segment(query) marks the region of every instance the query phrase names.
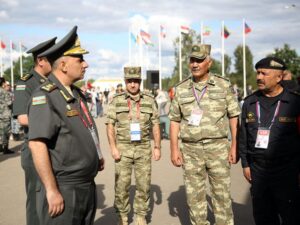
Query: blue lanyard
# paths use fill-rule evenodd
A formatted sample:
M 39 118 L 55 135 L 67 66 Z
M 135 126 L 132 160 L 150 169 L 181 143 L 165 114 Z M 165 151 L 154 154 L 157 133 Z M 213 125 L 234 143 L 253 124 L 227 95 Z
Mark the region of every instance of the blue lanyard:
M 279 100 L 276 107 L 271 123 L 269 127 L 269 131 L 270 130 L 274 122 L 276 117 L 279 113 L 279 112 L 281 101 Z M 256 111 L 258 119 L 259 127 L 261 123 L 260 117 L 261 118 L 260 104 L 258 100 L 256 103 Z

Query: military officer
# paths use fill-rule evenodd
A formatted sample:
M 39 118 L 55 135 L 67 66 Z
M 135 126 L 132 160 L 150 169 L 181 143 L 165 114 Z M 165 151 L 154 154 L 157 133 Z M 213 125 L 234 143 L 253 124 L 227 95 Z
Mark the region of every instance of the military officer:
M 300 166 L 300 128 L 300 123 L 296 123 L 300 121 L 300 97 L 299 93 L 282 87 L 281 82 L 286 65 L 281 59 L 274 57 L 266 57 L 257 62 L 255 66 L 257 73 L 256 78 L 257 80 L 258 90 L 246 98 L 242 110 L 242 116 L 239 140 L 239 149 L 245 178 L 251 183 L 251 192 L 254 218 L 257 225 L 278 225 L 276 224 L 293 225 L 300 224 L 299 215 L 299 199 L 298 178 Z
M 129 191 L 131 180 L 132 169 L 134 169 L 136 182 L 136 192 L 134 200 L 135 225 L 143 225 L 147 224 L 145 218 L 149 207 L 151 168 L 151 155 L 152 155 L 155 161 L 160 159 L 160 132 L 158 112 L 157 106 L 153 96 L 144 93 L 140 91 L 141 77 L 141 67 L 124 67 L 125 77 L 126 91 L 115 95 L 109 106 L 107 117 L 107 134 L 110 146 L 112 156 L 115 161 L 115 199 L 114 206 L 119 217 L 119 225 L 128 225 L 128 214 L 130 210 L 129 199 Z M 154 143 L 154 147 L 151 154 L 150 133 L 151 126 L 153 131 Z
M 47 77 L 51 71 L 51 66 L 49 62 L 46 57 L 38 57 L 38 55 L 51 47 L 55 44 L 56 37 L 41 43 L 26 52 L 32 54 L 34 62 L 34 67 L 29 74 L 22 77 L 17 83 L 16 88 L 14 94 L 13 111 L 13 115 L 18 118 L 18 121 L 24 129 L 25 137 L 24 144 L 21 153 L 21 164 L 24 170 L 25 174 L 25 184 L 27 197 L 26 206 L 26 217 L 27 225 L 35 225 L 39 224 L 36 209 L 36 184 L 38 181 L 38 176 L 34 167 L 31 154 L 28 148 L 28 105 L 31 99 L 32 93 L 33 91 L 47 80 Z
M 60 224 L 69 225 L 88 225 L 93 224 L 95 214 L 96 204 L 95 187 L 94 178 L 97 174 L 98 170 L 102 170 L 104 162 L 100 149 L 97 129 L 92 117 L 88 109 L 84 95 L 73 83 L 83 78 L 88 65 L 84 60 L 83 55 L 89 53 L 81 47 L 77 32 L 77 26 L 75 26 L 62 40 L 38 56 L 48 58 L 52 66 L 52 73 L 48 76 L 48 80 L 38 89 L 33 94 L 32 100 L 29 107 L 29 146 L 31 151 L 34 164 L 43 185 L 37 191 L 37 207 L 40 224 L 47 225 L 56 225 Z
M 236 144 L 236 137 L 238 122 L 238 117 L 240 113 L 239 105 L 233 93 L 230 82 L 225 78 L 209 72 L 212 62 L 210 55 L 211 45 L 197 44 L 192 46 L 191 54 L 189 56 L 189 67 L 192 75 L 181 82 L 176 86 L 176 92 L 170 108 L 169 117 L 171 122 L 170 127 L 170 138 L 171 160 L 175 167 L 183 166 L 185 184 L 191 222 L 194 225 L 206 225 L 210 223 L 207 220 L 206 185 L 206 177 L 208 176 L 212 192 L 211 196 L 216 225 L 228 225 L 233 224 L 233 219 L 232 206 L 230 194 L 230 163 L 237 163 Z M 228 138 L 229 124 L 232 138 L 231 144 L 229 143 Z M 180 150 L 178 147 L 178 137 L 179 131 L 181 141 Z
M 7 84 L 4 77 L 0 77 L 0 152 L 3 152 L 3 154 L 11 154 L 15 152 L 8 149 L 9 145 L 9 136 L 11 128 L 11 114 L 12 98 L 10 94 L 6 88 Z

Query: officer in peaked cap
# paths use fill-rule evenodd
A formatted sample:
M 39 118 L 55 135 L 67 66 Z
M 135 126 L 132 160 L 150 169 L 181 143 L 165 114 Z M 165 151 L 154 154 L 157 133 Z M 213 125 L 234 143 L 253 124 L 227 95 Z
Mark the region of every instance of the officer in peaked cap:
M 52 67 L 52 71 L 45 83 L 33 93 L 33 96 L 29 106 L 29 144 L 37 171 L 41 180 L 42 185 L 37 195 L 37 201 L 39 205 L 39 214 L 40 224 L 46 225 L 61 224 L 75 224 L 86 225 L 93 224 L 96 206 L 96 199 L 94 178 L 99 170 L 103 170 L 104 166 L 104 160 L 100 148 L 97 128 L 93 119 L 88 109 L 86 100 L 84 94 L 73 83 L 83 78 L 88 65 L 83 58 L 83 54 L 89 53 L 81 47 L 77 31 L 76 25 L 63 39 L 46 51 L 38 55 L 38 57 L 46 57 L 51 61 Z
M 209 182 L 212 192 L 213 210 L 216 224 L 222 224 L 233 225 L 233 221 L 232 204 L 230 194 L 230 168 L 229 164 L 233 164 L 237 163 L 236 134 L 240 109 L 237 100 L 231 90 L 231 84 L 226 78 L 209 72 L 213 60 L 210 58 L 211 45 L 201 44 L 194 44 L 189 55 L 189 67 L 192 75 L 185 79 L 176 86 L 176 91 L 175 96 L 171 104 L 169 115 L 170 121 L 171 160 L 174 166 L 183 166 L 186 191 L 190 214 L 191 225 L 210 224 L 207 220 L 206 183 L 206 176 L 210 177 Z M 228 129 L 229 125 L 232 138 L 231 147 L 228 141 Z M 178 137 L 179 133 L 182 141 L 179 149 Z
M 300 154 L 299 150 L 300 142 L 299 127 L 300 109 L 300 96 L 298 92 L 281 87 L 281 82 L 286 65 L 282 60 L 276 57 L 266 57 L 257 62 L 255 66 L 257 72 L 256 77 L 258 90 L 245 98 L 242 111 L 241 124 L 239 135 L 239 150 L 241 158 L 244 176 L 251 185 L 251 192 L 254 220 L 257 225 L 274 224 L 286 224 L 293 225 L 300 224 L 299 212 L 300 202 L 299 177 L 300 171 Z
M 17 82 L 16 87 L 14 94 L 13 110 L 13 114 L 18 120 L 21 126 L 23 126 L 25 135 L 23 148 L 21 152 L 21 163 L 25 173 L 25 182 L 27 198 L 26 207 L 26 217 L 27 225 L 35 225 L 39 224 L 36 209 L 36 187 L 40 185 L 39 181 L 38 176 L 34 167 L 31 154 L 28 145 L 28 120 L 27 107 L 30 101 L 33 91 L 47 80 L 47 77 L 51 71 L 51 66 L 47 58 L 48 57 L 38 57 L 38 55 L 51 47 L 55 44 L 56 37 L 55 37 L 37 45 L 31 49 L 26 52 L 31 53 L 33 57 L 34 61 L 34 65 L 33 69 L 29 73 L 25 75 Z
M 141 67 L 124 67 L 124 75 L 126 87 L 125 92 L 115 95 L 109 106 L 107 117 L 107 133 L 112 157 L 115 161 L 115 197 L 114 206 L 119 219 L 119 225 L 128 225 L 128 216 L 131 207 L 129 203 L 129 189 L 131 182 L 131 176 L 133 168 L 135 169 L 136 187 L 136 193 L 133 206 L 135 215 L 135 225 L 143 225 L 147 224 L 145 217 L 149 209 L 150 188 L 151 174 L 151 156 L 156 160 L 160 160 L 160 131 L 157 105 L 153 96 L 140 91 L 141 75 Z M 150 126 L 152 128 L 154 139 L 154 147 L 151 152 L 150 135 Z

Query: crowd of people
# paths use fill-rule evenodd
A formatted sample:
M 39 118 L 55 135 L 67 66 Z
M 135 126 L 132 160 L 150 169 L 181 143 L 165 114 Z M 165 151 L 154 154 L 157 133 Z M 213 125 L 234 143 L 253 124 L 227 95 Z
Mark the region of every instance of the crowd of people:
M 237 164 L 240 158 L 245 179 L 251 184 L 251 192 L 254 220 L 257 225 L 300 225 L 300 150 L 300 93 L 299 86 L 291 81 L 286 65 L 281 59 L 274 57 L 263 58 L 255 64 L 257 85 L 257 90 L 253 90 L 251 86 L 247 87 L 248 96 L 239 104 L 239 89 L 226 78 L 209 72 L 213 62 L 210 54 L 212 46 L 205 44 L 194 44 L 188 56 L 190 75 L 166 93 L 155 86 L 153 92 L 141 90 L 141 67 L 124 67 L 124 90 L 121 83 L 114 89 L 102 92 L 88 83 L 80 89 L 73 84 L 83 78 L 88 65 L 84 58 L 88 51 L 82 48 L 75 26 L 66 36 L 56 43 L 56 37 L 41 43 L 29 50 L 34 59 L 34 68 L 17 83 L 14 93 L 14 102 L 8 90 L 8 85 L 4 78 L 0 78 L 1 83 L 0 94 L 0 150 L 5 154 L 14 153 L 8 149 L 8 136 L 11 124 L 11 115 L 18 119 L 24 130 L 25 138 L 21 154 L 22 166 L 24 170 L 27 200 L 26 205 L 26 213 L 27 225 L 92 225 L 94 220 L 96 207 L 96 189 L 94 179 L 98 172 L 104 170 L 104 160 L 99 143 L 99 135 L 94 119 L 103 116 L 103 104 L 108 104 L 105 124 L 111 155 L 115 164 L 115 197 L 114 206 L 118 220 L 118 225 L 129 225 L 128 217 L 130 210 L 129 191 L 133 170 L 136 184 L 136 189 L 133 205 L 135 225 L 147 225 L 146 216 L 149 210 L 152 159 L 159 160 L 161 156 L 161 129 L 167 130 L 170 141 L 171 161 L 175 167 L 182 167 L 191 225 L 208 225 L 206 196 L 208 185 L 211 191 L 212 207 L 216 225 L 234 225 L 234 217 L 232 209 L 230 168 L 231 164 Z M 151 131 L 153 139 L 153 146 L 151 146 Z M 160 123 L 166 124 L 162 129 Z

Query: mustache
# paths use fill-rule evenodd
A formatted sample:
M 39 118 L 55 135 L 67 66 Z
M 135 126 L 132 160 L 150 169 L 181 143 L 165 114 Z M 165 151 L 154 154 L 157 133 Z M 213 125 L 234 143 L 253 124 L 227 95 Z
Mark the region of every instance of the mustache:
M 259 84 L 263 84 L 265 83 L 261 80 L 257 80 L 256 83 Z

